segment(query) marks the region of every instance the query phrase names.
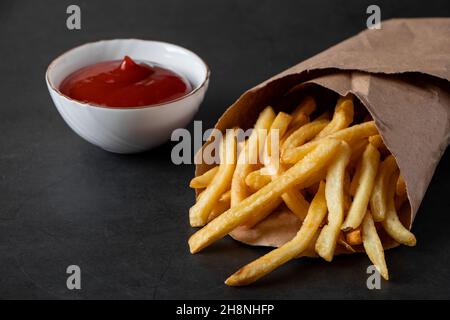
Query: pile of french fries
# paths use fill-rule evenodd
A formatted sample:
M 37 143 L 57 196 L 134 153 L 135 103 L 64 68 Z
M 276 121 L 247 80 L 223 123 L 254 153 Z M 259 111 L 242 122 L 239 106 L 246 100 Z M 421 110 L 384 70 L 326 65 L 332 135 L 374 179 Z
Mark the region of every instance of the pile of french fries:
M 354 109 L 353 96 L 338 98 L 333 114 L 325 113 L 312 117 L 316 112 L 316 100 L 312 97 L 305 97 L 291 114 L 280 112 L 276 114 L 269 105 L 260 114 L 249 137 L 241 145 L 237 142 L 236 130 L 228 130 L 220 146 L 220 164 L 192 180 L 189 186 L 199 191 L 197 201 L 189 212 L 191 226 L 203 227 L 189 238 L 190 253 L 196 253 L 228 234 L 237 227 L 252 228 L 281 206 L 295 214 L 302 222 L 300 229 L 293 239 L 240 269 L 225 281 L 226 285 L 235 286 L 250 284 L 292 259 L 303 255 L 308 248 L 313 247 L 317 255 L 328 261 L 332 260 L 338 245 L 350 252 L 364 250 L 383 278 L 388 280 L 388 271 L 379 234 L 381 230 L 398 243 L 410 246 L 416 245 L 416 238 L 400 221 L 397 212 L 407 199 L 405 182 L 400 174 L 396 161 L 385 146 L 372 118 L 368 115 L 361 123 L 354 123 Z

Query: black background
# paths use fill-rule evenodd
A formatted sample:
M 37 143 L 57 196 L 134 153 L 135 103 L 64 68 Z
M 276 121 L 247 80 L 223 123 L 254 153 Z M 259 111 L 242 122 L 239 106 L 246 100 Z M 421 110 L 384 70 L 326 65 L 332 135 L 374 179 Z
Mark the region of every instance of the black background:
M 108 153 L 82 140 L 67 127 L 53 106 L 44 81 L 45 68 L 57 55 L 77 45 L 93 40 L 131 37 L 172 42 L 196 51 L 212 69 L 210 88 L 196 119 L 203 121 L 204 128 L 212 127 L 218 117 L 243 91 L 290 66 L 317 53 L 365 28 L 367 5 L 375 3 L 381 7 L 382 17 L 450 16 L 449 0 L 407 1 L 210 1 L 206 0 L 176 1 L 1 1 L 0 5 L 0 298 L 100 298 L 193 299 L 274 298 L 278 299 L 315 298 L 450 298 L 450 248 L 449 225 L 450 153 L 444 154 L 412 228 L 419 240 L 416 248 L 401 247 L 385 253 L 392 280 L 382 283 L 382 290 L 369 291 L 366 286 L 368 259 L 362 254 L 337 258 L 330 264 L 318 259 L 302 259 L 291 262 L 255 284 L 245 288 L 228 288 L 223 283 L 225 278 L 246 263 L 265 253 L 268 249 L 245 246 L 228 238 L 220 241 L 200 254 L 190 256 L 186 241 L 193 231 L 188 224 L 188 209 L 194 201 L 194 193 L 186 186 L 193 173 L 193 166 L 174 166 L 170 160 L 171 142 L 139 155 L 119 155 Z M 79 4 L 82 12 L 82 31 L 69 31 L 66 27 L 66 9 L 69 4 Z M 82 272 L 82 290 L 70 292 L 66 287 L 66 267 L 72 264 L 80 265 Z

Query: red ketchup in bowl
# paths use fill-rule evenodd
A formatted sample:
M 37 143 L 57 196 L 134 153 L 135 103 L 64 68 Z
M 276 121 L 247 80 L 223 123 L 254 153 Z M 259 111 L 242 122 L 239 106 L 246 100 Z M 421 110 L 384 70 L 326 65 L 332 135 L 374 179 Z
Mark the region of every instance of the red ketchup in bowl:
M 123 60 L 117 60 L 100 62 L 80 69 L 67 76 L 62 82 L 59 89 L 61 93 L 73 99 L 80 101 L 104 106 L 121 108 L 146 106 L 164 103 L 181 97 L 192 91 L 192 87 L 188 81 L 180 75 L 175 72 L 152 63 L 136 62 L 126 55 Z

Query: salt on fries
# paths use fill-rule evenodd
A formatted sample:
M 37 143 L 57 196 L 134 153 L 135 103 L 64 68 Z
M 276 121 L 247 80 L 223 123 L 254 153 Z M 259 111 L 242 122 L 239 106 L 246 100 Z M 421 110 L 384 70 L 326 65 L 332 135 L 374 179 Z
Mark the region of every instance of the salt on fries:
M 338 99 L 332 117 L 330 113 L 324 113 L 314 116 L 317 106 L 313 97 L 304 98 L 290 115 L 283 112 L 276 114 L 273 108 L 268 107 L 263 110 L 256 121 L 255 129 L 244 143 L 243 150 L 238 154 L 235 130 L 228 131 L 220 149 L 220 164 L 192 180 L 190 186 L 201 192 L 190 212 L 191 226 L 204 226 L 189 238 L 190 253 L 197 253 L 237 228 L 252 228 L 267 217 L 281 205 L 301 220 L 301 227 L 293 239 L 240 269 L 226 280 L 227 285 L 238 286 L 252 283 L 290 260 L 314 253 L 330 262 L 337 252 L 349 252 L 364 251 L 382 276 L 387 280 L 389 276 L 384 254 L 383 244 L 378 233 L 382 231 L 396 242 L 410 246 L 416 245 L 416 238 L 403 224 L 397 213 L 400 208 L 407 200 L 406 182 L 400 174 L 395 158 L 391 155 L 370 116 L 366 116 L 362 123 L 355 123 L 353 101 L 351 95 Z M 265 135 L 260 134 L 261 129 L 267 130 Z

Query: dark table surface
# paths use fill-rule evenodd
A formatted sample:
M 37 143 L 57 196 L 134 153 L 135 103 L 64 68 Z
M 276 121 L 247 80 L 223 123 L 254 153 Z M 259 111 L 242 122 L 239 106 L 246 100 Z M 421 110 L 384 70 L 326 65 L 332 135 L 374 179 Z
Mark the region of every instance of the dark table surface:
M 279 299 L 312 298 L 450 298 L 450 201 L 448 197 L 450 186 L 450 153 L 444 155 L 423 201 L 413 228 L 418 240 L 416 248 L 401 247 L 387 252 L 386 256 L 392 279 L 382 283 L 382 289 L 369 291 L 366 286 L 368 258 L 361 254 L 337 258 L 330 264 L 318 259 L 302 259 L 291 262 L 252 286 L 238 289 L 224 286 L 223 280 L 241 266 L 265 253 L 268 249 L 245 246 L 228 238 L 222 240 L 203 253 L 194 256 L 189 253 L 186 240 L 193 231 L 188 225 L 188 209 L 194 201 L 194 193 L 186 186 L 194 171 L 193 165 L 174 166 L 170 160 L 172 142 L 138 155 L 119 155 L 106 152 L 84 141 L 68 128 L 54 107 L 44 81 L 45 68 L 55 56 L 74 46 L 98 39 L 134 37 L 172 42 L 193 50 L 206 60 L 212 70 L 210 90 L 195 120 L 202 120 L 204 128 L 212 127 L 220 115 L 243 91 L 286 68 L 325 49 L 365 28 L 367 6 L 373 1 L 209 1 L 205 0 L 179 1 L 11 1 L 1 0 L 0 5 L 0 273 L 0 298 L 102 298 L 188 299 L 215 298 L 275 298 Z M 429 1 L 377 1 L 384 19 L 393 17 L 450 16 L 449 0 Z M 66 27 L 66 7 L 72 3 L 80 5 L 82 12 L 82 31 L 69 31 Z M 69 291 L 66 286 L 66 267 L 73 264 L 79 265 L 82 272 L 82 290 Z

